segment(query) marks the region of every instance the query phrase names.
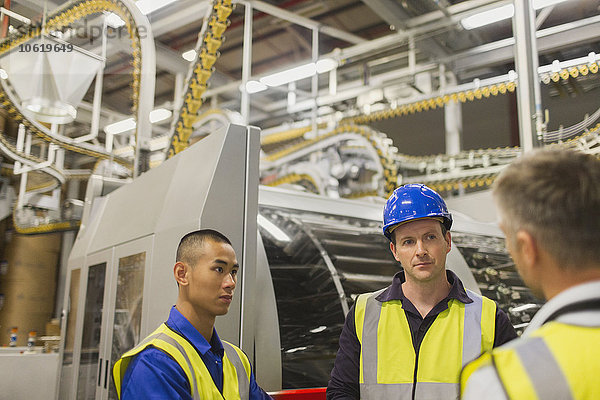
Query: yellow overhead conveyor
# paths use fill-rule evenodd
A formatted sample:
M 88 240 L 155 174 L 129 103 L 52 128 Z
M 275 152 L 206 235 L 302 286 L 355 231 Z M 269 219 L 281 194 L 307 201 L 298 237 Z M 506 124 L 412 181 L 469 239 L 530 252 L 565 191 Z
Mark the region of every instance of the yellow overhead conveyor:
M 190 138 L 193 132 L 193 126 L 199 119 L 199 111 L 204 99 L 202 97 L 208 86 L 208 81 L 214 70 L 214 64 L 220 55 L 218 51 L 224 40 L 223 34 L 229 25 L 229 16 L 233 10 L 232 0 L 218 0 L 212 2 L 212 6 L 203 26 L 196 48 L 197 56 L 195 60 L 191 65 L 184 91 L 184 101 L 172 123 L 170 132 L 170 143 L 167 151 L 166 158 L 170 158 L 188 147 Z

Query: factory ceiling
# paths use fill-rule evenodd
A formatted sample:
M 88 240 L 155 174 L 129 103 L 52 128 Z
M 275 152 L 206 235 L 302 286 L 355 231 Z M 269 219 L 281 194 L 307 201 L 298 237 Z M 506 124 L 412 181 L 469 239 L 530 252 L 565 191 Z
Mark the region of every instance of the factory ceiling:
M 506 1 L 392 0 L 281 0 L 258 2 L 239 2 L 229 18 L 231 22 L 225 33 L 226 39 L 220 49 L 220 56 L 215 65 L 216 72 L 211 79 L 210 89 L 242 80 L 242 56 L 244 41 L 244 4 L 256 3 L 253 12 L 252 47 L 252 76 L 260 75 L 312 60 L 312 30 L 284 19 L 288 13 L 314 22 L 317 26 L 335 28 L 336 37 L 320 32 L 318 40 L 318 53 L 322 55 L 396 34 L 398 39 L 376 48 L 365 47 L 365 51 L 349 58 L 337 70 L 338 87 L 349 81 L 362 80 L 368 83 L 369 77 L 383 72 L 407 67 L 410 61 L 409 48 L 414 45 L 417 66 L 428 63 L 445 64 L 448 70 L 455 72 L 459 82 L 505 73 L 514 67 L 511 47 L 502 42 L 512 37 L 510 18 L 478 29 L 465 30 L 460 23 L 461 16 Z M 176 0 L 148 15 L 156 43 L 157 56 L 155 105 L 173 103 L 177 74 L 187 74 L 189 62 L 182 58 L 181 54 L 195 47 L 208 2 L 193 0 Z M 587 33 L 598 32 L 599 2 L 594 0 L 572 0 L 538 11 L 536 23 L 540 31 L 571 25 L 568 33 L 555 33 L 549 43 L 540 43 L 540 64 L 583 56 L 593 51 L 600 52 L 598 35 Z M 125 110 L 131 107 L 130 78 L 126 72 L 131 68 L 131 50 L 126 40 L 109 39 L 103 93 L 103 105 L 108 115 L 126 114 Z M 250 122 L 267 127 L 295 117 L 285 113 L 285 107 L 273 111 L 271 106 L 285 98 L 286 93 L 274 90 L 252 97 Z M 41 21 L 45 7 L 50 12 L 63 4 L 55 1 L 12 0 L 10 9 L 35 21 Z M 211 104 L 239 110 L 239 90 L 235 89 L 217 96 Z M 100 40 L 90 35 L 86 38 L 78 38 L 79 46 L 99 53 Z M 261 10 L 273 5 L 282 12 L 277 17 Z M 354 105 L 352 99 L 333 107 L 343 109 Z M 414 86 L 414 76 L 395 79 Z M 298 83 L 299 88 L 310 92 L 310 81 Z M 93 93 L 91 88 L 85 99 L 91 103 Z M 88 27 L 99 22 L 88 18 Z
M 267 1 L 234 1 L 234 6 L 204 99 L 203 109 L 220 108 L 240 112 L 244 46 L 249 44 L 244 35 L 244 21 L 247 6 L 252 8 L 251 61 L 249 80 L 309 62 L 314 58 L 336 57 L 338 64 L 335 73 L 337 94 L 320 102 L 319 115 L 346 116 L 368 111 L 370 106 L 385 107 L 440 87 L 442 71 L 451 78 L 449 84 L 458 85 L 504 74 L 515 69 L 511 18 L 475 29 L 465 29 L 461 22 L 465 17 L 513 2 L 482 0 L 271 0 Z M 191 65 L 181 55 L 195 47 L 209 5 L 209 1 L 175 0 L 148 14 L 156 47 L 156 76 L 154 106 L 174 110 L 181 104 L 181 90 Z M 535 24 L 538 30 L 539 64 L 544 65 L 600 52 L 600 2 L 596 0 L 570 0 L 537 11 Z M 103 126 L 132 116 L 132 48 L 127 37 L 113 30 L 107 42 L 102 94 L 99 143 L 104 141 Z M 309 104 L 314 94 L 311 79 L 303 79 L 295 83 L 295 106 L 290 108 L 289 87 L 282 86 L 251 95 L 248 122 L 265 129 L 309 118 L 314 111 Z M 96 29 L 102 26 L 101 14 L 95 14 L 78 21 L 70 42 L 97 55 L 102 53 L 102 41 Z M 43 22 L 44 16 L 68 4 L 59 1 L 13 0 L 3 2 L 6 7 L 38 24 Z M 62 135 L 73 137 L 84 135 L 90 130 L 94 86 L 92 82 L 79 108 L 76 120 L 61 130 Z M 598 86 L 598 78 L 553 81 L 547 90 L 550 95 L 561 96 L 588 91 Z M 323 73 L 318 77 L 318 96 L 325 98 L 331 85 L 331 74 Z M 152 125 L 152 137 L 172 135 L 171 120 Z M 115 136 L 115 147 L 131 144 L 132 137 Z M 23 24 L 17 20 L 10 18 L 13 29 Z

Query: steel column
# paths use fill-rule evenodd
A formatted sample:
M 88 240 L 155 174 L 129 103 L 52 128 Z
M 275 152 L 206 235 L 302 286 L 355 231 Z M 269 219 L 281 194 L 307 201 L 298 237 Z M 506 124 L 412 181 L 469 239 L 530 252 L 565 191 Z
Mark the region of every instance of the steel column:
M 542 132 L 542 117 L 541 96 L 538 73 L 538 56 L 535 29 L 535 13 L 529 0 L 514 0 L 515 12 L 513 19 L 513 30 L 516 44 L 514 58 L 518 78 L 517 93 L 517 103 L 519 127 L 520 143 L 523 152 L 531 151 L 533 147 L 538 145 Z
M 138 176 L 149 169 L 149 143 L 152 136 L 152 127 L 149 119 L 149 115 L 153 108 L 154 102 L 156 71 L 156 49 L 152 29 L 147 17 L 142 13 L 132 0 L 121 0 L 133 17 L 136 27 L 140 32 L 141 66 L 141 77 L 137 112 L 136 139 L 134 166 L 133 174 L 134 178 Z
M 251 76 L 252 54 L 252 40 L 253 18 L 253 10 L 252 5 L 248 2 L 244 2 L 245 9 L 244 26 L 243 58 L 242 67 L 242 82 L 240 87 L 241 95 L 241 113 L 244 125 L 247 125 L 249 120 L 250 104 L 249 93 L 247 92 L 246 85 Z
M 318 94 L 318 75 L 316 72 L 311 79 L 311 97 L 313 102 L 311 119 L 312 125 L 312 134 L 315 138 L 318 134 L 318 126 L 317 122 L 318 108 L 317 102 Z M 312 62 L 316 63 L 319 57 L 319 28 L 313 28 L 312 33 Z
M 449 101 L 444 107 L 445 142 L 446 154 L 451 155 L 457 154 L 461 151 L 462 133 L 462 107 L 460 102 Z M 439 75 L 440 83 L 440 93 L 445 93 L 448 83 L 452 87 L 456 86 L 457 82 L 455 75 L 451 72 L 447 73 L 443 63 L 440 67 Z M 447 78 L 449 74 L 450 79 Z

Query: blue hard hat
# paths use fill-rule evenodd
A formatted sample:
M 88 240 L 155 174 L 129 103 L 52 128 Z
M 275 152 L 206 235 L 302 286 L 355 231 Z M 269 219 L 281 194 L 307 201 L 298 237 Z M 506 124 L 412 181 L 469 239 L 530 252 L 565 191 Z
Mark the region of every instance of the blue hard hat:
M 450 230 L 452 223 L 452 218 L 442 197 L 436 192 L 427 186 L 420 184 L 408 184 L 397 188 L 388 199 L 384 208 L 383 217 L 383 234 L 391 241 L 391 230 L 399 224 L 413 220 L 424 218 L 439 218 L 445 227 Z

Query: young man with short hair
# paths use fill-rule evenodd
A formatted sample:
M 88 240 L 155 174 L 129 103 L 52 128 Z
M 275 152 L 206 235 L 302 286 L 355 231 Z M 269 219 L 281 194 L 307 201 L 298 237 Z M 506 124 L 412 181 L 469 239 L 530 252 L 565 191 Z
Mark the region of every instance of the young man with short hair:
M 233 297 L 239 268 L 235 252 L 228 238 L 214 230 L 204 229 L 189 233 L 182 238 L 178 247 L 173 273 L 178 286 L 178 298 L 170 313 L 168 320 L 133 349 L 124 354 L 114 367 L 113 376 L 120 399 L 210 399 L 245 400 L 272 399 L 257 385 L 248 359 L 241 349 L 220 339 L 214 327 L 216 317 L 227 313 Z

